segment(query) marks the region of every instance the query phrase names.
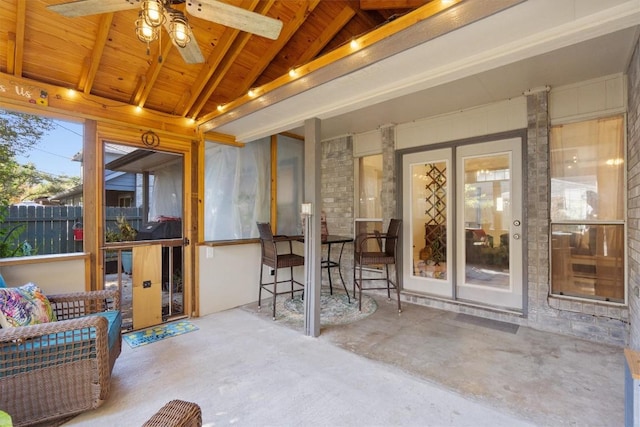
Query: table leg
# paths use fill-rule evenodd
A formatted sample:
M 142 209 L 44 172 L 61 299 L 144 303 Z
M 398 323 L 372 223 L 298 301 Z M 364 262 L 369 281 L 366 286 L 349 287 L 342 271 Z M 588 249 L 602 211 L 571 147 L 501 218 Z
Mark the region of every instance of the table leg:
M 341 270 L 341 260 L 344 248 L 345 243 L 343 241 L 342 245 L 338 261 L 338 269 L 340 277 L 341 280 L 348 299 L 348 303 L 350 304 L 350 296 L 343 278 Z
M 331 244 L 328 244 L 327 253 L 327 258 L 326 265 L 330 288 L 330 293 L 332 296 L 332 285 L 331 270 L 332 264 L 330 252 L 331 246 Z

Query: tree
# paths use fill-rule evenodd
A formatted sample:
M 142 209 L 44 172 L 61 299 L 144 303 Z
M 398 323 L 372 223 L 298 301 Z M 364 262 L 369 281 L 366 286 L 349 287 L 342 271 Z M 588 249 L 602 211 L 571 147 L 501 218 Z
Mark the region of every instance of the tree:
M 55 175 L 40 171 L 39 172 L 31 162 L 25 165 L 19 165 L 15 171 L 15 175 L 9 178 L 14 181 L 11 187 L 15 189 L 11 197 L 10 203 L 15 203 L 27 200 L 33 200 L 42 197 L 48 197 L 65 191 L 81 184 L 81 177 L 72 177 L 65 175 Z
M 38 144 L 45 135 L 55 127 L 53 120 L 43 117 L 22 113 L 0 110 L 0 206 L 7 205 L 12 201 L 20 198 L 20 188 L 25 182 L 34 178 L 35 167 L 21 167 L 16 161 L 16 156 L 25 153 Z

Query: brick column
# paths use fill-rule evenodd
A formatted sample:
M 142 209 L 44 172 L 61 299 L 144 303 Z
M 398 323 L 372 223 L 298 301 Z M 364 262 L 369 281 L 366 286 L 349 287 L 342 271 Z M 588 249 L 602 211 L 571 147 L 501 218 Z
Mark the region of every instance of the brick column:
M 634 349 L 640 349 L 640 299 L 638 294 L 640 285 L 640 48 L 637 44 L 628 71 L 628 104 L 627 127 L 627 143 L 628 151 L 627 155 L 628 193 L 627 209 L 628 221 L 628 288 L 630 329 L 629 346 Z
M 384 224 L 383 226 L 385 230 L 391 218 L 397 218 L 399 214 L 397 203 L 396 184 L 395 145 L 395 126 L 386 126 L 381 129 L 382 151 L 382 162 L 383 166 L 382 177 L 382 192 L 381 199 Z

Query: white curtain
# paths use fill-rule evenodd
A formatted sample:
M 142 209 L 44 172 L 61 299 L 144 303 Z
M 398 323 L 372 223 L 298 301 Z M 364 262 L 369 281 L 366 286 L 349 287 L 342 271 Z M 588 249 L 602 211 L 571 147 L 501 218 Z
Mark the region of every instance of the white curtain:
M 182 207 L 183 191 L 182 180 L 183 176 L 182 163 L 183 162 L 179 161 L 154 171 L 153 187 L 149 213 L 149 221 L 156 221 L 160 216 L 182 218 Z
M 256 222 L 269 220 L 270 214 L 270 139 L 267 138 L 247 144 L 243 148 L 207 143 L 205 154 L 205 195 L 204 200 L 205 222 L 205 240 L 228 240 L 258 237 Z

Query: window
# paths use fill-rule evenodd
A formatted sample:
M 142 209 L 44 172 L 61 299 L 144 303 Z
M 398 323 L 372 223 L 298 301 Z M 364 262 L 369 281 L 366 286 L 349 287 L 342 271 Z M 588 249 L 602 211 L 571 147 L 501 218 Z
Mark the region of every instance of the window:
M 624 133 L 625 125 L 623 115 L 575 123 L 553 126 L 551 132 L 550 148 L 551 190 L 551 294 L 585 298 L 623 303 L 625 299 L 624 267 L 625 229 L 624 201 L 625 163 Z
M 381 202 L 382 182 L 382 174 L 383 162 L 381 153 L 376 155 L 364 156 L 358 158 L 358 169 L 357 190 L 359 201 L 357 216 L 354 222 L 354 236 L 366 233 L 372 233 L 376 231 L 382 232 L 382 206 Z M 366 243 L 372 251 L 376 250 L 374 240 L 368 240 Z
M 243 147 L 233 147 L 208 142 L 205 151 L 205 240 L 212 241 L 245 239 L 258 237 L 256 222 L 269 221 L 277 223 L 277 234 L 300 234 L 301 227 L 300 210 L 304 186 L 303 173 L 303 163 L 304 147 L 302 142 L 290 137 L 279 135 L 275 139 L 275 151 L 271 150 L 272 138 L 265 138 L 247 144 Z M 271 153 L 276 152 L 276 171 L 272 171 Z M 271 205 L 275 206 L 277 218 L 271 218 Z M 271 183 L 276 183 L 276 190 L 272 192 Z
M 358 218 L 382 218 L 381 196 L 382 186 L 382 154 L 376 155 L 366 156 L 358 158 L 358 187 L 359 201 Z
M 0 136 L 0 257 L 73 253 L 83 251 L 82 221 L 83 217 L 82 198 L 82 158 L 83 124 L 10 111 L 0 110 L 0 129 L 6 129 Z
M 276 173 L 277 191 L 276 203 L 277 209 L 277 234 L 290 235 L 302 234 L 302 223 L 300 211 L 303 198 L 303 189 L 304 177 L 303 172 L 304 164 L 304 144 L 300 141 L 287 136 L 278 135 L 277 142 L 277 169 Z

